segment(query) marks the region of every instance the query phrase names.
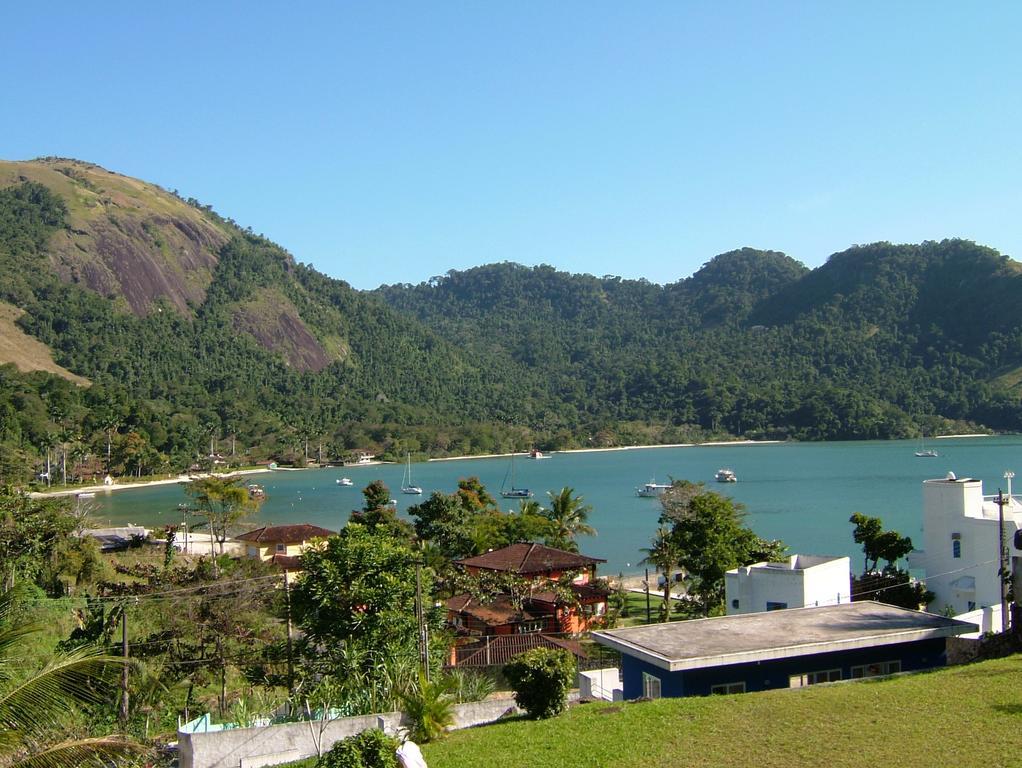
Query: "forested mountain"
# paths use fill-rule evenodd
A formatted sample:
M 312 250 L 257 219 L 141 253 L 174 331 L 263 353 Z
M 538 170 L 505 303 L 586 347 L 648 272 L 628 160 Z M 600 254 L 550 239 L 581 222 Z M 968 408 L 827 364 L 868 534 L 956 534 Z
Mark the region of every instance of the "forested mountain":
M 683 440 L 732 435 L 813 439 L 893 437 L 965 428 L 1018 429 L 1022 325 L 1009 310 L 1021 266 L 992 250 L 964 241 L 854 247 L 812 271 L 781 253 L 744 249 L 716 256 L 694 275 L 667 286 L 501 263 L 453 273 L 416 286 L 400 285 L 363 293 L 295 261 L 285 250 L 193 200 L 76 160 L 50 159 L 0 165 L 0 364 L 0 381 L 0 481 L 21 480 L 39 470 L 46 456 L 61 458 L 60 474 L 78 475 L 107 470 L 122 473 L 181 469 L 216 451 L 291 459 L 307 455 L 335 458 L 352 449 L 439 454 Z

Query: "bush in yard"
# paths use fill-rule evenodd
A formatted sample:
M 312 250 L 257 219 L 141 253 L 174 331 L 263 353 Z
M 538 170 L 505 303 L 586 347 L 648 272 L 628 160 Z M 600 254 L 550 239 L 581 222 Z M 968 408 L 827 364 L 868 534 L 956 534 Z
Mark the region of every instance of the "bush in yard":
M 437 680 L 429 682 L 421 671 L 417 683 L 401 694 L 402 709 L 409 721 L 409 737 L 417 743 L 425 743 L 444 737 L 446 728 L 454 723 L 454 713 L 456 680 L 449 676 L 444 676 Z
M 537 648 L 525 652 L 513 658 L 503 669 L 503 674 L 512 685 L 516 702 L 533 719 L 549 718 L 562 712 L 566 708 L 567 695 L 575 675 L 575 665 L 570 653 L 562 649 Z
M 396 753 L 399 743 L 397 739 L 386 735 L 383 731 L 371 729 L 339 741 L 324 755 L 317 760 L 315 768 L 398 768 Z

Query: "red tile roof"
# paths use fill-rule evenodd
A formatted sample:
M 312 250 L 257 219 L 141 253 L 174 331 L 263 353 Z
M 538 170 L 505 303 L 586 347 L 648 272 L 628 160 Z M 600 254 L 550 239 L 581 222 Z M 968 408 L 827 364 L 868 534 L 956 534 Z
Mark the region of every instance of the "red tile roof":
M 606 601 L 609 595 L 608 591 L 599 586 L 570 584 L 569 587 L 580 603 L 599 602 Z M 564 600 L 553 590 L 539 591 L 531 593 L 528 599 L 534 601 L 554 605 L 563 604 Z
M 492 666 L 505 664 L 515 656 L 525 651 L 540 647 L 566 649 L 578 658 L 587 658 L 587 654 L 578 642 L 536 633 L 510 635 L 499 635 L 481 638 L 479 642 L 468 646 L 456 647 L 455 652 L 456 666 Z
M 606 560 L 557 549 L 540 544 L 527 542 L 514 544 L 497 550 L 492 550 L 481 555 L 456 561 L 460 566 L 502 572 L 509 572 L 524 576 L 544 574 L 548 572 L 587 568 Z
M 468 594 L 462 594 L 450 598 L 446 604 L 448 610 L 458 613 L 468 615 L 489 626 L 499 626 L 508 624 L 535 620 L 536 616 L 514 607 L 508 595 L 496 595 L 492 601 L 483 602 Z
M 256 529 L 235 537 L 239 541 L 258 543 L 297 543 L 316 538 L 333 536 L 336 532 L 310 524 L 295 524 L 297 525 L 269 526 Z
M 274 554 L 270 561 L 272 564 L 286 570 L 301 570 L 300 558 L 297 556 L 292 556 L 280 554 Z

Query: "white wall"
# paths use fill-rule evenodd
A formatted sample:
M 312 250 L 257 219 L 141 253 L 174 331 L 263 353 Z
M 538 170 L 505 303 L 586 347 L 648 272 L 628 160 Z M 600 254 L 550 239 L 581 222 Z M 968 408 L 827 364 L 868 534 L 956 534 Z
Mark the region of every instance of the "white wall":
M 393 712 L 338 719 L 325 723 L 313 722 L 285 723 L 261 727 L 243 728 L 195 733 L 178 732 L 179 753 L 178 764 L 180 768 L 238 768 L 242 766 L 266 766 L 316 756 L 318 740 L 321 751 L 326 752 L 335 742 L 368 729 L 382 727 L 390 734 L 404 723 L 401 713 Z M 513 699 L 491 699 L 456 705 L 454 729 L 464 728 L 496 720 L 506 714 L 521 714 Z
M 729 571 L 725 574 L 726 610 L 728 615 L 767 611 L 769 603 L 780 604 L 787 608 L 840 604 L 850 602 L 850 559 L 846 557 L 835 558 L 800 555 L 793 555 L 788 560 L 777 563 L 758 563 Z
M 998 506 L 991 497 L 984 498 L 981 480 L 953 479 L 928 480 L 923 483 L 923 549 L 912 553 L 909 558 L 909 567 L 926 571 L 926 587 L 937 596 L 928 609 L 939 613 L 949 606 L 956 615 L 1000 603 L 1000 582 L 998 574 L 998 553 L 999 541 Z M 1014 532 L 1022 525 L 1022 504 L 1010 497 L 1004 509 L 1004 533 L 1013 571 L 1017 571 L 1022 558 L 1022 553 L 1013 547 Z M 954 541 L 960 542 L 959 557 L 954 557 Z

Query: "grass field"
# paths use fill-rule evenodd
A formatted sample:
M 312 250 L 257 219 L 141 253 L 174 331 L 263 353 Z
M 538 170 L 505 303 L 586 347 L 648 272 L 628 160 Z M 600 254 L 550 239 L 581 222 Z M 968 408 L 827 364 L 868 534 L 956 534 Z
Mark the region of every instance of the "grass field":
M 688 768 L 825 766 L 829 768 L 967 766 L 1022 766 L 1022 655 L 1010 658 L 879 681 L 861 681 L 753 694 L 632 703 L 577 705 L 560 717 L 545 721 L 512 720 L 450 734 L 445 740 L 422 748 L 430 768 L 469 768 L 494 764 L 503 768 Z

